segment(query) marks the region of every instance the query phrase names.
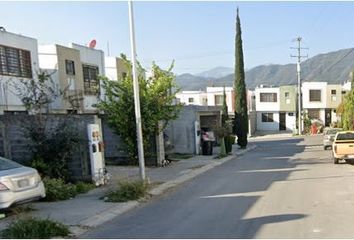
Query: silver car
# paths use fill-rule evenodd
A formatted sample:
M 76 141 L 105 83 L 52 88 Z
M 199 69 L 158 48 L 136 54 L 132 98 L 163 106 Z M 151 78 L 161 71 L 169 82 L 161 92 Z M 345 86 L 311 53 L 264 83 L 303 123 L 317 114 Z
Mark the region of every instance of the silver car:
M 7 208 L 14 204 L 25 202 L 38 199 L 45 197 L 45 189 L 42 181 L 36 169 L 24 166 L 10 160 L 0 157 L 0 209 Z
M 329 128 L 325 130 L 323 136 L 323 147 L 325 151 L 328 148 L 332 148 L 332 144 L 334 140 L 334 138 L 337 132 L 342 131 L 342 128 Z

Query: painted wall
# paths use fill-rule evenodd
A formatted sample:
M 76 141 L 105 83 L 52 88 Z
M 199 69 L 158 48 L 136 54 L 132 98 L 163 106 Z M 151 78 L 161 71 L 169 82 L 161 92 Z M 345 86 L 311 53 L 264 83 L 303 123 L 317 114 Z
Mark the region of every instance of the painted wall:
M 206 106 L 207 104 L 207 95 L 205 92 L 201 91 L 183 91 L 181 92 L 176 94 L 176 98 L 177 98 L 181 101 L 179 102 L 186 104 L 184 105 L 189 105 Z M 189 98 L 193 98 L 194 99 L 192 103 L 189 102 Z
M 279 112 L 271 111 L 257 111 L 257 130 L 260 131 L 279 131 Z M 262 113 L 273 113 L 273 122 L 262 122 Z
M 207 87 L 206 90 L 208 106 L 216 106 L 215 101 L 215 96 L 219 95 L 223 96 L 224 87 Z M 228 113 L 232 115 L 234 115 L 234 110 L 235 112 L 233 97 L 234 97 L 234 93 L 233 87 L 225 87 L 226 101 L 226 103 L 228 107 Z
M 317 109 L 326 108 L 327 102 L 327 82 L 304 82 L 302 85 L 302 93 L 303 99 L 302 97 L 303 108 L 306 109 Z M 310 102 L 310 90 L 321 90 L 321 101 L 317 102 Z
M 273 87 L 275 88 L 257 88 L 255 89 L 256 103 L 256 111 L 280 111 L 280 92 L 279 88 Z M 277 95 L 277 102 L 261 102 L 260 99 L 260 94 L 263 93 L 276 93 Z
M 294 131 L 296 127 L 296 112 L 286 112 L 286 129 L 290 131 Z M 293 115 L 291 117 L 289 114 L 289 113 Z
M 94 49 L 84 46 L 72 43 L 71 44 L 70 42 L 69 47 L 79 50 L 81 63 L 93 66 L 97 66 L 99 70 L 99 75 L 105 76 L 105 65 L 104 60 L 105 62 L 104 52 L 101 50 Z M 85 95 L 84 93 L 84 100 L 83 105 L 85 113 L 86 112 L 97 112 L 97 108 L 92 106 L 99 102 L 99 99 L 103 99 L 104 95 L 104 90 L 103 85 L 101 80 L 100 85 L 100 92 L 99 96 L 89 95 Z
M 25 50 L 30 51 L 31 58 L 32 76 L 36 77 L 38 70 L 39 72 L 38 49 L 38 44 L 36 39 L 12 33 L 4 31 L 0 31 L 0 45 L 8 46 Z M 24 111 L 25 109 L 22 104 L 21 100 L 17 97 L 16 92 L 15 86 L 19 84 L 19 78 L 0 75 L 0 114 L 3 114 L 4 110 L 7 111 Z
M 297 101 L 297 90 L 295 85 L 289 85 L 287 86 L 281 86 L 279 87 L 280 91 L 279 97 L 280 105 L 280 111 L 288 112 L 292 112 L 296 111 Z M 290 94 L 289 95 L 286 99 L 285 94 L 286 93 Z
M 341 102 L 342 96 L 341 91 L 342 93 L 342 85 L 336 84 L 328 84 L 327 86 L 327 90 L 326 94 L 327 98 L 327 108 L 329 108 L 336 109 L 339 105 Z M 331 94 L 332 90 L 335 90 L 336 92 L 336 94 L 335 95 Z

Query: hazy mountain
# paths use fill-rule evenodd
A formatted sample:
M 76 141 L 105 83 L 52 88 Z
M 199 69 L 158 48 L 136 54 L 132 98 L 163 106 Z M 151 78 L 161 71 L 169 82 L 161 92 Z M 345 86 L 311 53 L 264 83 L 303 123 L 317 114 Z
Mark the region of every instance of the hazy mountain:
M 231 74 L 235 71 L 234 70 L 233 68 L 225 67 L 216 67 L 216 68 L 196 74 L 195 75 L 200 77 L 209 78 L 220 78 Z
M 301 64 L 302 74 L 302 81 L 318 81 L 332 83 L 332 84 L 341 83 L 349 79 L 349 74 L 354 68 L 354 48 L 350 48 L 324 54 L 317 55 L 305 61 Z M 296 64 L 279 65 L 273 64 L 275 65 L 261 65 L 246 71 L 246 82 L 247 88 L 252 89 L 261 84 L 278 86 L 288 84 L 297 84 Z M 226 76 L 217 78 L 206 78 L 189 74 L 184 74 L 176 77 L 176 81 L 183 90 L 195 90 L 204 89 L 208 86 L 232 86 L 234 77 L 234 75 L 230 74 Z

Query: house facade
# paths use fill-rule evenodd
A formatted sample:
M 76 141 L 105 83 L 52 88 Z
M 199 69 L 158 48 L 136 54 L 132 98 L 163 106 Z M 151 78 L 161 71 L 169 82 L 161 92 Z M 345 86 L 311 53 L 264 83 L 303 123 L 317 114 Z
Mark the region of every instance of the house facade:
M 337 107 L 338 107 L 347 91 L 344 87 L 344 85 L 336 84 L 329 84 L 326 82 L 304 82 L 302 85 L 302 98 L 304 114 L 310 119 L 317 119 L 321 121 L 325 126 L 329 126 L 333 122 L 337 122 L 338 120 L 336 112 Z
M 121 58 L 115 57 L 105 57 L 105 69 L 106 77 L 110 80 L 116 81 L 121 79 L 125 77 L 128 73 L 128 69 L 127 68 L 124 64 L 124 62 Z
M 255 89 L 256 108 L 257 124 L 257 131 L 282 131 L 284 130 L 293 131 L 296 126 L 296 86 L 289 85 L 289 86 L 276 87 L 260 86 Z
M 51 75 L 53 81 L 58 87 L 63 96 L 55 100 L 55 102 L 50 105 L 50 111 L 54 113 L 65 113 L 69 111 L 75 111 L 78 113 L 96 113 L 97 111 L 96 105 L 104 95 L 102 84 L 98 77 L 105 74 L 104 52 L 103 51 L 90 48 L 77 44 L 71 43 L 68 47 L 55 44 L 53 45 L 39 45 L 39 63 L 41 70 L 45 71 Z
M 55 100 L 50 106 L 50 112 L 55 113 L 66 113 L 70 111 L 75 111 L 79 113 L 84 113 L 84 102 L 83 104 L 84 94 L 83 68 L 80 56 L 80 51 L 72 48 L 54 44 L 55 45 L 41 45 L 38 47 L 39 53 L 39 63 L 41 70 L 50 74 L 54 84 L 58 86 L 58 91 L 64 92 L 64 96 L 55 99 Z
M 21 80 L 26 80 L 33 79 L 37 74 L 39 70 L 38 55 L 38 44 L 36 39 L 4 31 L 0 31 L 0 114 L 3 114 L 7 112 L 11 112 L 26 111 L 19 97 L 17 88 Z
M 189 105 L 208 106 L 208 97 L 205 91 L 182 91 L 176 94 L 177 103 L 178 102 L 183 103 L 183 104 L 188 106 Z
M 102 85 L 102 81 L 99 80 L 99 76 L 105 76 L 105 57 L 103 51 L 72 43 L 68 45 L 73 49 L 79 50 L 81 63 L 82 65 L 84 90 L 83 95 L 84 96 L 83 103 L 83 108 L 85 112 L 97 112 L 96 106 L 101 98 L 102 100 L 105 94 L 103 86 Z

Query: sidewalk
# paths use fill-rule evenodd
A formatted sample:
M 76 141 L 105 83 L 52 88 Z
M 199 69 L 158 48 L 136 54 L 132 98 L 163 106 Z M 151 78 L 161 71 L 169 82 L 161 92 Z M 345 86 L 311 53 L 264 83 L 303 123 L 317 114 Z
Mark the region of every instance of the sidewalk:
M 47 218 L 57 221 L 69 226 L 71 231 L 74 235 L 72 237 L 78 236 L 92 228 L 96 227 L 133 208 L 141 204 L 137 201 L 132 201 L 125 203 L 109 203 L 99 199 L 108 191 L 116 185 L 119 180 L 126 179 L 132 180 L 139 179 L 139 167 L 113 166 L 108 166 L 108 171 L 111 175 L 111 179 L 108 185 L 98 188 L 69 200 L 56 202 L 37 202 L 29 204 L 37 210 L 26 213 L 21 213 L 20 217 L 32 216 L 36 217 Z M 251 142 L 246 150 L 237 149 L 237 145 L 233 145 L 233 154 L 227 157 L 220 159 L 214 159 L 218 153 L 218 148 L 214 148 L 214 156 L 206 156 L 198 155 L 185 160 L 174 161 L 165 167 L 161 168 L 154 167 L 146 168 L 146 175 L 155 187 L 148 192 L 152 196 L 160 195 L 167 190 L 193 178 L 227 161 L 234 159 L 248 151 L 252 150 L 257 146 Z M 16 217 L 9 217 L 4 219 L 0 220 L 0 230 L 6 228 L 10 222 Z

